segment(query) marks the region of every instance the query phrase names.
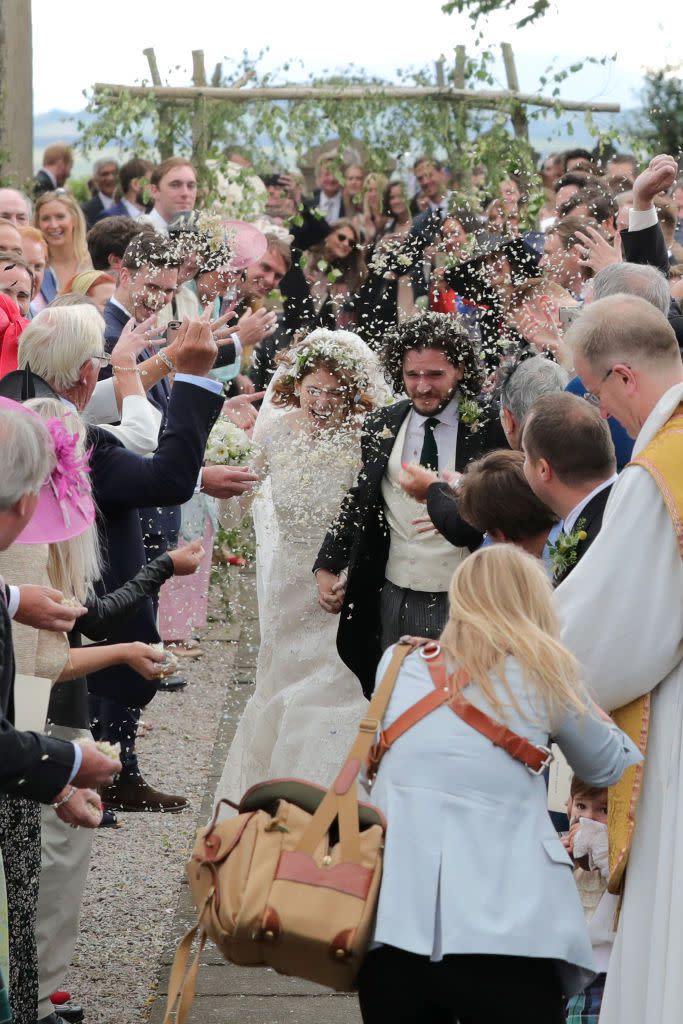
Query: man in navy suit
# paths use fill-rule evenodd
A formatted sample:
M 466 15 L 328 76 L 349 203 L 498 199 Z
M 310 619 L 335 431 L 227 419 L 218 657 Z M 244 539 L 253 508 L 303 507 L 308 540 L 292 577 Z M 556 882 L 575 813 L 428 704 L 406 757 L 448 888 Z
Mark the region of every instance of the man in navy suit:
M 603 515 L 612 486 L 617 479 L 615 451 L 608 425 L 594 405 L 567 391 L 543 395 L 533 405 L 525 421 L 522 437 L 522 447 L 526 456 L 525 471 L 529 484 L 539 498 L 563 519 L 563 534 L 585 534 L 575 546 L 575 559 L 556 573 L 554 581 L 557 586 L 567 577 L 601 531 Z
M 106 212 L 115 205 L 115 196 L 118 166 L 115 160 L 103 158 L 96 161 L 93 167 L 93 181 L 96 191 L 92 197 L 80 205 L 89 229 Z

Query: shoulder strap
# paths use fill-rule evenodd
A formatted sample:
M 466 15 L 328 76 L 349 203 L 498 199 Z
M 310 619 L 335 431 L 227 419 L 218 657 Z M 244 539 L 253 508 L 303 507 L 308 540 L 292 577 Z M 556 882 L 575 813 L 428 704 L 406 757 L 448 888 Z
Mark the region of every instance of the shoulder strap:
M 461 692 L 471 681 L 463 669 L 457 671 L 451 681 L 448 677 L 442 652 L 438 644 L 423 648 L 423 656 L 427 662 L 434 689 L 395 720 L 380 736 L 371 756 L 370 767 L 375 773 L 383 754 L 406 732 L 438 707 L 447 704 L 455 714 L 469 725 L 523 764 L 534 774 L 540 774 L 553 758 L 548 747 L 537 746 L 513 731 L 464 699 Z

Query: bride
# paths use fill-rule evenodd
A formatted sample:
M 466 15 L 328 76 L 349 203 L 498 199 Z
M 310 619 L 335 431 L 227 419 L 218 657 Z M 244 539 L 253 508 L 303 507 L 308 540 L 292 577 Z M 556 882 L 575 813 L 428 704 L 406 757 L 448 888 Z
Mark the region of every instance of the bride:
M 228 797 L 236 802 L 251 785 L 275 777 L 299 777 L 327 786 L 341 766 L 366 707 L 359 682 L 340 660 L 336 647 L 337 620 L 319 608 L 312 566 L 327 528 L 360 467 L 360 438 L 364 414 L 388 397 L 374 353 L 351 332 L 317 329 L 282 354 L 255 426 L 256 469 L 264 479 L 253 505 L 256 540 L 256 566 L 261 640 L 257 663 L 255 689 L 240 720 L 215 797 Z

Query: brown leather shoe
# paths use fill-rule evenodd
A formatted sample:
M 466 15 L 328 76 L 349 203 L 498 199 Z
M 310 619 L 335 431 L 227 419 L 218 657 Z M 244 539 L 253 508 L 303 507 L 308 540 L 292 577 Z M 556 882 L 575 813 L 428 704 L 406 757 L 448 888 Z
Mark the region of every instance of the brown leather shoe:
M 181 796 L 167 794 L 155 789 L 140 776 L 129 781 L 118 782 L 106 788 L 102 794 L 102 802 L 107 808 L 129 812 L 177 812 L 188 806 L 188 800 Z

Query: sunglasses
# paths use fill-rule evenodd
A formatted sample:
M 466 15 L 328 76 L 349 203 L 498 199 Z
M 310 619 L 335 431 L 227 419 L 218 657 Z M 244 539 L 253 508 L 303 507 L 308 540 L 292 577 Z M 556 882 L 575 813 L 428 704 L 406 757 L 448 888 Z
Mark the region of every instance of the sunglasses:
M 346 242 L 349 246 L 354 247 L 356 243 L 355 236 L 347 236 L 338 232 L 335 236 L 339 241 Z

